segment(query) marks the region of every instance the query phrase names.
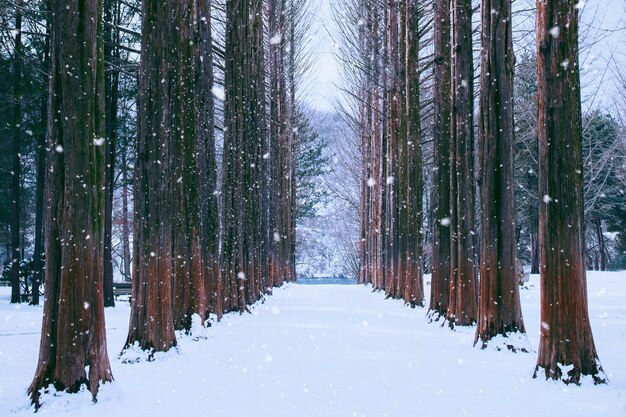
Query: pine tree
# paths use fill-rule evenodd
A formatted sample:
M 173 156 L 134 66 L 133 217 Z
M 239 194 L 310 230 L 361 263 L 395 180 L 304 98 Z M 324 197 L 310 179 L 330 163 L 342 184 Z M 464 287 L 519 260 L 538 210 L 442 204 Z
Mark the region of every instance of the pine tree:
M 539 194 L 543 197 L 540 204 L 539 227 L 541 286 L 541 332 L 535 376 L 541 372 L 549 379 L 562 379 L 567 383 L 579 384 L 582 376 L 591 375 L 596 383 L 605 381 L 595 347 L 588 314 L 584 244 L 584 219 L 581 104 L 578 58 L 578 11 L 574 1 L 538 0 L 538 79 Z M 563 150 L 567 150 L 567 158 L 563 158 Z
M 513 78 L 515 58 L 513 53 L 511 7 L 511 0 L 482 0 L 482 41 L 479 138 L 479 176 L 481 215 L 480 243 L 480 277 L 478 307 L 478 320 L 475 343 L 480 339 L 484 345 L 496 335 L 525 330 L 522 318 L 517 271 L 517 244 L 515 230 L 515 198 L 513 118 Z
M 57 388 L 75 392 L 85 383 L 95 399 L 100 383 L 112 380 L 106 342 L 102 274 L 104 226 L 102 216 L 104 201 L 104 72 L 101 17 L 102 2 L 78 0 L 70 1 L 52 0 L 50 4 L 52 13 L 51 70 L 48 122 L 49 168 L 47 182 L 46 247 L 46 296 L 38 365 L 29 393 L 34 405 L 39 406 L 40 391 L 52 384 Z M 73 117 L 58 117 L 59 113 Z
M 474 164 L 473 83 L 472 28 L 471 21 L 472 9 L 471 0 L 452 0 L 452 65 L 452 83 L 450 160 L 451 220 L 451 258 L 450 299 L 447 315 L 450 325 L 466 326 L 475 323 L 477 318 L 475 257 L 474 250 Z
M 434 7 L 434 90 L 433 95 L 435 119 L 433 128 L 434 142 L 434 159 L 435 167 L 433 177 L 433 234 L 431 290 L 429 309 L 431 314 L 435 319 L 446 316 L 450 297 L 450 287 L 451 233 L 450 222 L 451 218 L 450 205 L 451 198 L 450 191 L 450 106 L 451 84 L 450 61 L 451 57 L 450 32 L 450 0 L 436 0 Z

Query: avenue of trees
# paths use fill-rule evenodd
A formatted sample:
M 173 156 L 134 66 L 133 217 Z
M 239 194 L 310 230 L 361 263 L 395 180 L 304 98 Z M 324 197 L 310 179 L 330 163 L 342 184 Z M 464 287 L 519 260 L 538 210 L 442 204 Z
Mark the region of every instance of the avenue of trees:
M 324 143 L 320 141 L 300 100 L 300 85 L 306 65 L 307 3 L 288 0 L 215 2 L 200 0 L 166 2 L 59 0 L 22 2 L 2 1 L 2 66 L 12 78 L 2 84 L 2 106 L 12 110 L 6 117 L 2 111 L 3 131 L 11 141 L 6 151 L 11 158 L 2 219 L 8 233 L 5 271 L 10 276 L 15 304 L 30 294 L 32 304 L 39 304 L 39 281 L 45 282 L 44 316 L 38 368 L 28 393 L 37 407 L 40 393 L 50 385 L 75 393 L 85 383 L 95 398 L 100 383 L 113 380 L 107 350 L 103 307 L 114 305 L 114 270 L 126 281 L 132 281 L 131 314 L 125 349 L 134 345 L 149 352 L 166 351 L 177 345 L 175 330 L 190 331 L 194 315 L 205 321 L 229 311 L 246 311 L 248 306 L 271 292 L 273 287 L 295 280 L 295 216 L 312 215 L 321 196 L 312 189 Z M 34 264 L 25 260 L 34 235 Z M 301 183 L 310 185 L 296 196 L 296 172 Z
M 610 261 L 618 269 L 623 256 L 624 158 L 626 151 L 622 114 L 595 109 L 582 113 L 579 67 L 579 8 L 576 1 L 537 1 L 536 14 L 538 33 L 526 52 L 517 58 L 514 51 L 516 16 L 510 0 L 481 0 L 479 9 L 471 0 L 343 0 L 344 14 L 338 20 L 346 47 L 339 53 L 344 65 L 346 108 L 343 115 L 360 145 L 360 264 L 359 281 L 415 307 L 427 302 L 430 320 L 441 320 L 451 327 L 476 325 L 475 345 L 484 346 L 495 336 L 525 331 L 520 302 L 520 279 L 523 263 L 541 276 L 541 338 L 536 373 L 578 384 L 582 375 L 592 375 L 597 383 L 604 380 L 588 321 L 585 268 L 608 270 Z M 421 287 L 423 269 L 432 273 L 429 300 Z M 480 10 L 480 27 L 475 27 L 474 10 Z
M 44 314 L 38 366 L 28 393 L 37 408 L 41 391 L 51 385 L 75 393 L 85 384 L 95 398 L 100 384 L 114 380 L 107 352 L 104 307 L 114 306 L 114 275 L 132 284 L 130 323 L 124 349 L 139 347 L 150 354 L 177 346 L 176 331 L 190 332 L 195 318 L 203 322 L 228 312 L 243 312 L 284 283 L 295 281 L 296 219 L 314 215 L 316 204 L 327 197 L 314 186 L 325 162 L 323 146 L 302 103 L 302 81 L 310 63 L 306 51 L 309 15 L 306 2 L 295 0 L 0 0 L 0 115 L 0 239 L 6 260 L 3 275 L 12 283 L 11 303 L 23 302 L 24 286 L 32 304 L 39 305 L 39 284 L 44 282 Z M 337 19 L 343 42 L 337 56 L 346 67 L 342 115 L 359 145 L 359 202 L 358 281 L 414 307 L 427 306 L 429 318 L 452 326 L 476 326 L 475 344 L 483 348 L 495 336 L 525 331 L 519 295 L 520 258 L 541 276 L 541 334 L 535 375 L 577 383 L 587 374 L 599 383 L 605 381 L 592 336 L 587 309 L 586 270 L 624 267 L 626 246 L 625 96 L 620 111 L 582 110 L 580 77 L 579 10 L 576 1 L 537 0 L 537 33 L 532 53 L 514 54 L 515 14 L 510 0 L 481 0 L 479 29 L 474 27 L 472 0 L 341 0 Z M 423 272 L 431 272 L 431 294 L 424 294 Z

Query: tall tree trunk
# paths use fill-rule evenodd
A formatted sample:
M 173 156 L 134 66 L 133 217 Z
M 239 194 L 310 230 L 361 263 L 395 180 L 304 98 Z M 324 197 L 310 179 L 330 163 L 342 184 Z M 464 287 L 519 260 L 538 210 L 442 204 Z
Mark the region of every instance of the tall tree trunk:
M 372 225 L 374 220 L 371 206 L 374 181 L 376 181 L 373 177 L 371 155 L 372 138 L 371 113 L 373 85 L 371 75 L 371 69 L 367 67 L 365 74 L 361 76 L 359 93 L 359 129 L 361 162 L 360 185 L 360 236 L 359 249 L 360 267 L 358 280 L 360 284 L 367 284 L 372 282 L 372 262 L 373 258 L 372 249 Z M 368 31 L 370 25 L 361 25 L 358 30 L 359 40 L 357 53 L 362 61 L 367 62 L 362 58 L 367 55 L 372 36 Z M 369 15 L 369 1 L 360 1 L 357 7 L 360 13 Z
M 450 150 L 451 154 L 451 216 L 452 235 L 451 258 L 450 301 L 448 308 L 447 317 L 451 325 L 467 326 L 476 322 L 477 316 L 474 241 L 474 168 L 473 80 L 472 31 L 472 9 L 471 0 L 453 0 L 452 27 L 453 36 L 452 57 L 452 118 Z
M 122 152 L 122 159 L 121 163 L 122 175 L 122 234 L 123 271 L 123 275 L 126 282 L 131 282 L 131 272 L 130 265 L 131 261 L 130 240 L 129 209 L 129 195 L 127 154 L 128 150 L 125 146 Z
M 434 7 L 434 74 L 433 111 L 435 116 L 434 123 L 434 162 L 432 203 L 433 207 L 433 234 L 431 291 L 429 309 L 430 314 L 436 319 L 447 314 L 450 297 L 450 287 L 449 282 L 451 275 L 450 265 L 451 259 L 451 233 L 450 222 L 451 218 L 450 203 L 451 199 L 450 188 L 450 136 L 451 76 L 450 67 L 451 63 L 450 26 L 450 0 L 436 0 Z
M 400 202 L 404 211 L 403 226 L 404 234 L 400 237 L 403 241 L 401 259 L 404 264 L 404 301 L 412 306 L 422 306 L 424 298 L 422 271 L 422 260 L 423 242 L 422 230 L 423 214 L 422 201 L 423 197 L 422 170 L 420 99 L 420 74 L 418 70 L 419 60 L 420 36 L 419 20 L 422 14 L 418 6 L 418 0 L 406 0 L 404 15 L 404 26 L 405 84 L 405 136 L 402 146 L 404 156 L 402 160 L 402 179 L 403 197 Z
M 44 277 L 44 264 L 43 260 L 44 250 L 44 215 L 46 171 L 46 136 L 45 132 L 47 127 L 47 108 L 48 104 L 47 95 L 42 96 L 40 108 L 42 133 L 38 136 L 36 152 L 36 187 L 35 198 L 36 202 L 35 227 L 35 237 L 33 257 L 34 258 L 33 271 L 33 288 L 31 305 L 39 305 L 39 289 Z M 50 27 L 49 23 L 49 19 L 46 19 L 46 31 L 47 37 L 44 45 L 43 60 L 46 73 L 49 72 Z M 49 9 L 46 2 L 46 10 Z
M 535 376 L 541 371 L 548 378 L 578 384 L 582 375 L 592 375 L 596 383 L 605 381 L 595 348 L 588 315 L 585 261 L 581 104 L 578 59 L 578 12 L 575 1 L 537 0 L 538 14 L 538 93 L 539 195 L 543 196 L 539 214 L 539 236 L 541 256 L 541 332 Z
M 105 195 L 104 218 L 105 231 L 104 238 L 104 268 L 103 272 L 104 290 L 103 294 L 105 307 L 113 307 L 115 304 L 113 290 L 112 230 L 113 199 L 115 176 L 115 154 L 117 127 L 118 97 L 119 72 L 116 68 L 117 62 L 115 45 L 119 42 L 112 25 L 117 24 L 114 20 L 114 0 L 104 0 L 104 21 L 108 23 L 103 29 L 104 41 L 104 52 L 105 62 L 110 62 L 114 64 L 105 74 L 105 112 L 106 116 L 105 133 Z
M 205 0 L 173 1 L 172 11 L 175 18 L 172 28 L 172 47 L 175 52 L 168 63 L 175 81 L 170 98 L 172 120 L 171 131 L 178 132 L 179 138 L 173 136 L 173 174 L 176 181 L 174 192 L 174 224 L 173 257 L 174 262 L 173 281 L 174 285 L 173 314 L 175 330 L 190 330 L 194 313 L 204 322 L 210 313 L 208 285 L 213 285 L 207 276 L 213 272 L 215 253 L 208 253 L 206 232 L 202 231 L 209 216 L 217 216 L 217 211 L 208 214 L 208 207 L 202 210 L 201 194 L 207 194 L 208 188 L 215 189 L 216 183 L 201 185 L 200 179 L 208 180 L 208 166 L 212 166 L 215 162 L 205 160 L 207 153 L 205 147 L 212 146 L 212 132 L 207 132 L 213 124 L 213 120 L 203 120 L 213 114 L 211 95 L 209 76 L 203 64 L 204 59 L 211 61 L 211 40 L 204 37 L 210 34 L 210 4 Z
M 515 232 L 515 200 L 513 114 L 513 78 L 515 61 L 512 40 L 511 0 L 482 0 L 482 33 L 479 148 L 481 213 L 480 250 L 480 275 L 478 311 L 478 324 L 474 343 L 481 339 L 483 346 L 495 336 L 518 331 L 525 332 L 519 296 L 519 281 L 517 273 L 517 242 Z
M 290 0 L 290 12 L 288 21 L 285 24 L 289 32 L 289 48 L 283 53 L 288 53 L 288 60 L 289 64 L 286 76 L 286 81 L 289 89 L 288 93 L 287 108 L 285 109 L 288 156 L 287 166 L 288 174 L 288 183 L 289 197 L 287 203 L 288 218 L 286 227 L 288 244 L 286 250 L 287 273 L 285 281 L 292 282 L 296 281 L 296 207 L 297 201 L 296 178 L 296 129 L 295 131 L 297 112 L 298 108 L 296 94 L 296 50 L 302 46 L 296 43 L 296 25 L 294 7 L 294 0 Z
M 603 233 L 602 228 L 602 220 L 597 218 L 594 222 L 595 231 L 598 243 L 599 263 L 599 270 L 606 271 L 607 263 L 606 251 L 605 246 Z
M 266 287 L 264 269 L 267 261 L 263 255 L 263 196 L 265 192 L 262 186 L 262 148 L 265 141 L 265 80 L 262 0 L 247 0 L 226 3 L 225 112 L 224 118 L 225 122 L 223 176 L 223 205 L 222 228 L 223 232 L 222 257 L 223 306 L 225 311 L 237 310 L 242 312 L 247 310 L 246 304 L 256 302 Z
M 379 36 L 380 5 L 378 0 L 373 0 L 366 3 L 369 20 L 369 41 L 372 47 L 367 49 L 371 54 L 371 62 L 369 86 L 371 98 L 370 113 L 371 138 L 370 151 L 371 174 L 370 207 L 371 212 L 370 249 L 371 282 L 374 289 L 378 290 L 382 288 L 382 198 L 383 183 L 382 158 L 380 103 L 381 99 L 380 87 L 381 77 L 381 43 Z
M 48 128 L 50 152 L 47 184 L 46 245 L 46 296 L 38 365 L 29 393 L 34 404 L 39 405 L 40 390 L 52 384 L 57 388 L 75 392 L 85 383 L 95 399 L 101 381 L 112 381 L 112 376 L 107 351 L 103 297 L 102 266 L 104 228 L 102 214 L 104 203 L 104 149 L 102 145 L 104 134 L 104 69 L 102 45 L 102 2 L 81 0 L 51 0 L 52 29 L 50 93 L 49 97 Z M 58 117 L 58 113 L 73 116 Z
M 174 0 L 167 2 L 154 2 L 146 0 L 142 2 L 142 53 L 140 67 L 138 102 L 138 132 L 135 168 L 133 260 L 133 284 L 129 330 L 125 348 L 137 343 L 142 350 L 167 351 L 176 345 L 172 312 L 172 241 L 173 205 L 172 198 L 176 180 L 171 166 L 174 152 L 172 136 L 180 133 L 171 131 L 170 95 L 177 81 L 171 77 L 168 65 L 172 33 L 172 7 Z
M 199 143 L 200 191 L 201 238 L 203 262 L 205 269 L 205 287 L 209 311 L 215 313 L 220 319 L 222 314 L 221 299 L 221 283 L 219 261 L 219 227 L 217 177 L 217 169 L 214 130 L 214 108 L 213 85 L 214 72 L 213 65 L 213 47 L 211 27 L 211 0 L 198 0 L 198 36 L 200 43 L 195 57 L 198 70 L 196 77 L 196 112 L 199 116 L 196 125 L 196 133 Z
M 384 287 L 387 297 L 398 298 L 398 235 L 399 189 L 399 152 L 401 105 L 400 65 L 399 60 L 400 53 L 399 38 L 399 0 L 387 0 L 387 7 L 387 62 L 388 74 L 387 97 L 389 109 L 387 126 L 386 161 L 387 161 L 385 174 L 387 207 L 385 215 L 385 226 L 386 239 L 383 251 L 385 255 L 385 282 Z
M 22 130 L 21 126 L 22 120 L 21 96 L 22 72 L 22 8 L 22 0 L 16 0 L 15 15 L 15 28 L 16 34 L 13 55 L 13 124 L 14 130 L 12 144 L 12 208 L 11 231 L 11 245 L 12 249 L 11 258 L 11 303 L 20 303 L 20 258 L 21 260 L 20 246 L 21 235 L 20 233 L 21 189 L 21 140 Z

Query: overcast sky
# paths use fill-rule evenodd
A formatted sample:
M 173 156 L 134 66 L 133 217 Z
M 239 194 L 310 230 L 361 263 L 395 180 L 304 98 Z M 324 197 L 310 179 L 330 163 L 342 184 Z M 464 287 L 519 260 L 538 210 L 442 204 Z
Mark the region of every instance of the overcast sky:
M 583 96 L 587 107 L 610 106 L 613 94 L 618 87 L 611 72 L 615 70 L 611 57 L 615 55 L 615 60 L 621 63 L 620 68 L 626 68 L 626 0 L 588 0 L 583 3 L 583 20 L 587 25 L 581 25 L 581 48 L 586 44 L 594 44 L 591 48 L 581 50 Z M 340 83 L 339 67 L 335 57 L 336 46 L 333 42 L 333 37 L 338 40 L 337 31 L 331 4 L 337 5 L 337 0 L 309 0 L 312 20 L 310 49 L 314 56 L 310 81 L 311 85 L 306 100 L 311 106 L 320 110 L 332 110 L 340 94 L 337 87 Z M 521 7 L 524 2 L 534 4 L 535 0 L 518 0 L 516 6 Z M 529 19 L 528 24 L 532 26 L 534 22 Z M 595 91 L 600 91 L 599 96 Z

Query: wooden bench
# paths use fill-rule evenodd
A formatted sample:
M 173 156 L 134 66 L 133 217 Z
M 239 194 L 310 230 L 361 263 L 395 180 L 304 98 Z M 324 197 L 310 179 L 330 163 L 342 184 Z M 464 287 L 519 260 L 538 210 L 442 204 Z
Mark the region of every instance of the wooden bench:
M 129 300 L 130 302 L 130 297 L 132 294 L 132 283 L 114 283 L 113 286 L 113 290 L 114 298 L 117 300 L 119 296 L 129 296 Z

